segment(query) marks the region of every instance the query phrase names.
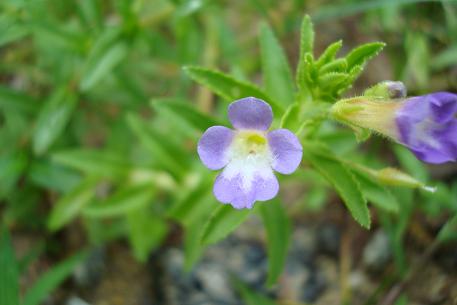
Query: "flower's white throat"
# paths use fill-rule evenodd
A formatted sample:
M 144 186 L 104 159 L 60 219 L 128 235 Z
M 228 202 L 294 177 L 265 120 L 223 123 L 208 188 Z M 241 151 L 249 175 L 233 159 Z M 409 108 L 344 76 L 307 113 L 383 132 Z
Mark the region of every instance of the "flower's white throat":
M 229 161 L 222 174 L 225 179 L 230 180 L 239 175 L 242 182 L 241 188 L 247 192 L 251 190 L 253 181 L 256 177 L 261 178 L 266 180 L 273 175 L 271 165 L 273 161 L 273 156 L 270 149 L 266 135 L 266 133 L 257 131 L 247 130 L 243 130 L 241 131 L 236 131 L 232 142 L 227 152 L 227 156 Z

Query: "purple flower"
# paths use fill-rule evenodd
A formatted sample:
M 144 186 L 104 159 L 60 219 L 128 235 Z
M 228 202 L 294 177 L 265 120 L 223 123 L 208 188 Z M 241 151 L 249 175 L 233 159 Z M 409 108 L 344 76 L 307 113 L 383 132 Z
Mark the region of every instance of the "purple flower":
M 396 122 L 399 133 L 399 142 L 405 145 L 421 160 L 431 163 L 441 163 L 457 160 L 457 95 L 446 92 L 438 92 L 422 96 L 410 98 L 406 100 L 396 113 Z
M 216 178 L 213 191 L 216 199 L 225 204 L 230 203 L 235 209 L 252 208 L 255 201 L 265 201 L 273 198 L 278 194 L 279 184 L 272 170 L 285 174 L 290 174 L 295 171 L 301 161 L 302 155 L 302 147 L 296 136 L 287 129 L 268 131 L 273 119 L 273 114 L 270 106 L 262 100 L 252 97 L 247 97 L 231 103 L 228 108 L 228 117 L 235 130 L 222 126 L 214 126 L 207 129 L 198 143 L 198 153 L 203 164 L 210 169 L 215 170 L 224 169 Z
M 368 128 L 387 136 L 406 146 L 415 154 L 417 158 L 425 162 L 437 164 L 457 160 L 457 94 L 445 92 L 438 92 L 431 94 L 399 100 L 380 100 L 367 97 L 358 97 L 339 101 L 332 108 L 332 113 L 335 118 L 354 127 Z

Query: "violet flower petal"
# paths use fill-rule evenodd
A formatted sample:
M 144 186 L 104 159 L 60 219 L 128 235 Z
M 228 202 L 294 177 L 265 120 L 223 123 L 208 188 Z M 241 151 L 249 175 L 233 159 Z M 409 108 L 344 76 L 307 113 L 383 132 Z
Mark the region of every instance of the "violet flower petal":
M 203 164 L 208 168 L 213 170 L 217 170 L 223 168 L 229 161 L 227 150 L 231 143 L 233 138 L 234 134 L 233 130 L 223 126 L 212 126 L 205 131 L 198 143 L 197 150 L 200 158 Z
M 244 183 L 242 175 L 240 174 L 234 177 L 229 178 L 225 177 L 223 171 L 216 179 L 213 190 L 213 192 L 217 200 L 225 204 L 230 203 L 235 209 L 241 209 L 246 208 L 251 209 L 256 201 L 265 201 L 274 198 L 277 194 L 279 189 L 279 185 L 277 180 L 273 173 L 267 177 L 262 177 L 257 174 L 248 186 Z
M 252 97 L 248 97 L 236 101 L 232 103 L 228 106 L 228 115 L 229 119 L 233 126 L 237 129 L 252 129 L 264 131 L 268 129 L 272 123 L 273 117 L 271 106 L 262 100 Z
M 302 146 L 299 141 L 297 137 L 290 131 L 286 129 L 280 129 L 269 132 L 267 136 L 269 145 L 273 156 L 272 168 L 276 171 L 283 174 L 290 174 L 296 170 L 300 163 L 302 158 Z
M 411 98 L 405 101 L 405 105 L 396 112 L 396 121 L 400 135 L 400 142 L 405 145 L 421 160 L 430 163 L 437 164 L 457 160 L 457 120 L 455 117 L 457 110 L 457 95 L 451 93 L 440 92 L 427 95 Z
M 457 112 L 457 95 L 452 93 L 444 92 L 439 92 L 431 94 L 424 96 L 430 99 L 431 109 L 433 113 L 434 121 L 438 123 L 445 123 L 455 119 L 455 115 Z

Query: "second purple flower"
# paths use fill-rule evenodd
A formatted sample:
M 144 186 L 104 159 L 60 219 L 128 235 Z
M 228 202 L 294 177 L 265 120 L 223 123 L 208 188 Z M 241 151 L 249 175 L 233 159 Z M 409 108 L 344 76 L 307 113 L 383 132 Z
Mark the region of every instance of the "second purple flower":
M 210 169 L 215 170 L 224 168 L 216 179 L 213 191 L 215 196 L 220 202 L 232 205 L 235 209 L 252 208 L 256 201 L 265 201 L 273 198 L 278 194 L 279 184 L 272 170 L 285 174 L 290 174 L 295 171 L 301 161 L 302 155 L 302 147 L 297 137 L 287 129 L 280 129 L 268 131 L 273 119 L 272 108 L 265 101 L 252 97 L 247 97 L 231 103 L 228 108 L 228 117 L 235 130 L 222 126 L 213 126 L 205 131 L 198 144 L 198 153 L 203 164 Z
M 417 158 L 425 162 L 437 164 L 457 160 L 457 94 L 446 92 L 438 92 L 399 100 L 378 100 L 365 97 L 358 97 L 339 101 L 332 108 L 332 113 L 335 118 L 356 127 L 368 128 L 387 136 L 404 145 L 414 153 Z

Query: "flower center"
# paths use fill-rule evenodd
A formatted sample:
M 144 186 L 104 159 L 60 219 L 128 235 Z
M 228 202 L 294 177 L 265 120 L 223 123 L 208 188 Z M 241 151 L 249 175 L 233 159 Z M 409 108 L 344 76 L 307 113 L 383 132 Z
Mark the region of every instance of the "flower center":
M 251 189 L 252 184 L 256 177 L 262 177 L 266 179 L 271 176 L 272 172 L 271 165 L 273 157 L 268 144 L 268 141 L 264 132 L 252 130 L 242 130 L 236 132 L 229 150 L 229 157 L 230 161 L 224 170 L 223 174 L 225 178 L 229 180 L 239 175 L 241 179 L 243 188 L 247 190 Z
M 235 138 L 235 148 L 238 153 L 245 156 L 252 155 L 256 155 L 265 153 L 267 149 L 267 140 L 264 134 L 254 131 L 239 131 Z

